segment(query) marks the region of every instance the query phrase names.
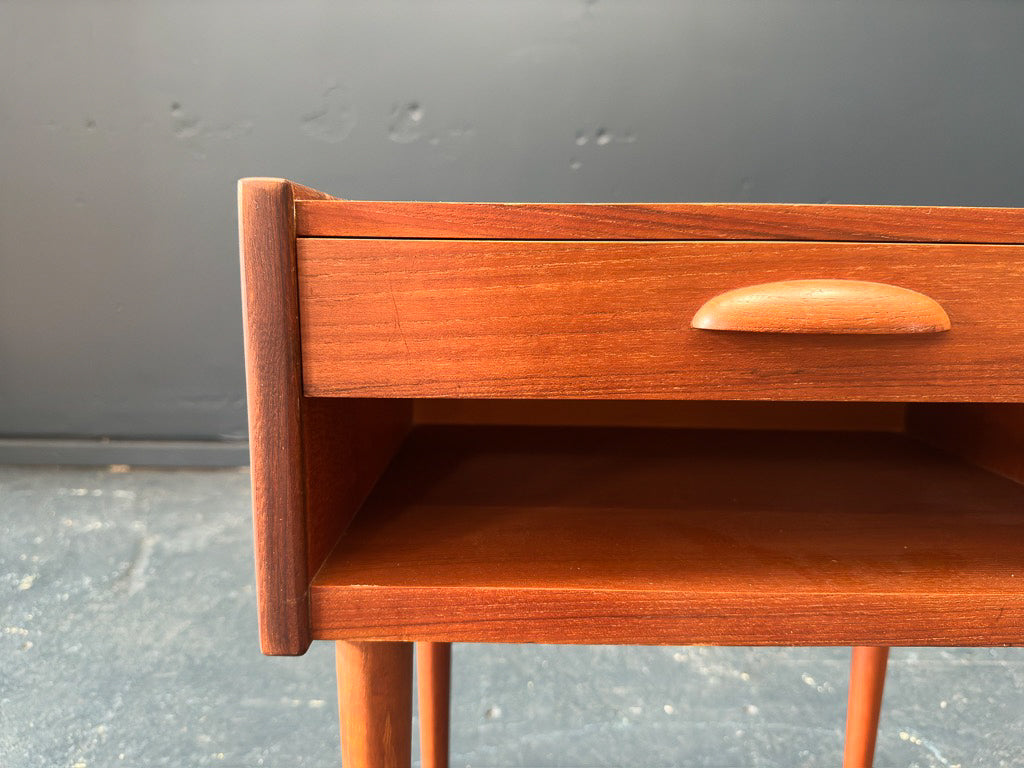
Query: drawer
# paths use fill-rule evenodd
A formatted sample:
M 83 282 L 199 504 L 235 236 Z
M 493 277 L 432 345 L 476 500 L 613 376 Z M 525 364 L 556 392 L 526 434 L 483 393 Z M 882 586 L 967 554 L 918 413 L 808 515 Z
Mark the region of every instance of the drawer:
M 1020 401 L 1024 394 L 1024 249 L 1016 245 L 759 241 L 599 241 L 377 239 L 300 237 L 297 242 L 303 389 L 310 396 L 526 398 L 944 401 Z M 902 334 L 736 333 L 692 328 L 691 320 L 707 299 L 747 285 L 802 279 L 843 279 L 883 283 L 923 293 L 945 308 L 952 325 L 946 332 Z

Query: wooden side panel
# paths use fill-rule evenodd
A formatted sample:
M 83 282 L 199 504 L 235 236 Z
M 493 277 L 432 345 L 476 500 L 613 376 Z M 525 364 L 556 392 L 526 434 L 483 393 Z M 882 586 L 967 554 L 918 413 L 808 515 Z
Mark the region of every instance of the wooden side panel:
M 297 654 L 305 652 L 310 642 L 305 514 L 305 481 L 301 411 L 302 391 L 292 186 L 287 181 L 271 179 L 247 179 L 239 182 L 239 222 L 242 274 L 247 393 L 251 464 L 255 558 L 261 647 L 266 654 Z
M 941 449 L 959 456 L 974 464 L 1024 484 L 1024 406 L 1015 404 L 957 403 L 936 404 L 910 404 L 907 411 L 907 430 L 909 434 Z
M 382 397 L 913 401 L 1012 401 L 1024 399 L 1024 365 L 1019 342 L 1024 334 L 1024 246 L 975 245 L 724 242 L 569 242 L 304 239 L 298 241 L 305 389 L 308 395 Z M 876 336 L 856 335 L 730 333 L 690 328 L 691 317 L 708 298 L 742 285 L 805 278 L 834 278 L 877 281 L 921 292 L 938 301 L 950 315 L 953 329 L 944 333 Z
M 304 448 L 307 476 L 307 583 L 311 580 L 383 472 L 409 430 L 412 419 L 412 402 L 407 400 L 324 398 L 303 397 Z
M 411 417 L 411 404 L 406 401 L 315 401 L 302 395 L 294 224 L 294 186 L 280 179 L 246 179 L 239 183 L 240 252 L 242 261 L 247 390 L 253 498 L 254 539 L 261 648 L 268 654 L 302 654 L 311 642 L 308 589 L 311 578 L 376 480 L 407 430 Z M 311 190 L 301 189 L 301 195 L 316 194 Z
M 618 240 L 811 240 L 883 242 L 1020 243 L 1024 240 L 1024 209 L 998 208 L 749 204 L 599 204 L 312 201 L 297 204 L 298 235 L 318 237 Z

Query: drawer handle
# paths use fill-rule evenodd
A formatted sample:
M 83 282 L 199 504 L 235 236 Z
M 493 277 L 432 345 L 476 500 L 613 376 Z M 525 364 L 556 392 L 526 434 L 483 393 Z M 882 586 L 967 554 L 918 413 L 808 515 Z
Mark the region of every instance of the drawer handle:
M 738 288 L 715 296 L 704 303 L 692 319 L 692 328 L 712 330 L 781 333 L 867 334 L 901 334 L 942 332 L 951 329 L 949 317 L 939 303 L 924 294 L 905 288 L 876 282 L 839 279 L 808 279 L 766 283 Z

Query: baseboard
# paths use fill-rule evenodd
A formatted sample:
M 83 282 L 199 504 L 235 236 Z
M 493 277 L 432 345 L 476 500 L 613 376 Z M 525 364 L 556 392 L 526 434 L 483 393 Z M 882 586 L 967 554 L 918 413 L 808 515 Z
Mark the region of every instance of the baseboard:
M 249 460 L 248 441 L 186 441 L 0 438 L 0 464 L 29 465 L 61 465 L 100 466 L 122 464 L 137 466 L 182 467 L 235 467 L 248 465 Z

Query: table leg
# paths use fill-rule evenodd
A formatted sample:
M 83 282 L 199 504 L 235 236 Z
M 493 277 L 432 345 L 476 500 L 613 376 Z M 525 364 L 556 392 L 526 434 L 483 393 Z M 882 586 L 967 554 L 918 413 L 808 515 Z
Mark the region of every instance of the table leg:
M 360 642 L 338 641 L 336 645 L 342 760 L 343 768 L 409 768 L 411 761 L 412 687 L 412 644 L 401 642 Z
M 448 768 L 451 655 L 451 643 L 417 642 L 417 677 L 422 768 Z
M 844 758 L 844 768 L 872 768 L 889 651 L 888 647 L 857 646 L 852 649 L 852 658 L 849 691 Z

